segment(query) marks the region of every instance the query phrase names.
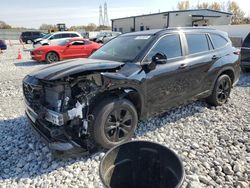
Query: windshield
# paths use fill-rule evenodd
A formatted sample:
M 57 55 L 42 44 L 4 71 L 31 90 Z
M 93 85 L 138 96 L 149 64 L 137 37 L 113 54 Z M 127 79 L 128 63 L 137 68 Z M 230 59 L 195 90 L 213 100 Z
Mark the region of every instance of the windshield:
M 46 35 L 41 38 L 45 39 L 47 39 L 53 34 L 46 34 Z
M 125 62 L 133 62 L 137 56 L 141 53 L 146 46 L 151 40 L 152 36 L 122 36 L 112 40 L 106 44 L 90 56 L 91 59 L 98 59 L 114 61 Z

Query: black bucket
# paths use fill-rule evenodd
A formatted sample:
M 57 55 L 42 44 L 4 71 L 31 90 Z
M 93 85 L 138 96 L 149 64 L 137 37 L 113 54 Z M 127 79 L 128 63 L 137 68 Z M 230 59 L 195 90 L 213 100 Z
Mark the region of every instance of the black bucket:
M 145 141 L 132 141 L 120 145 L 113 148 L 106 153 L 101 162 L 99 171 L 101 180 L 106 188 L 177 188 L 181 186 L 184 180 L 184 168 L 180 159 L 173 151 L 166 147 L 159 144 L 154 143 Z

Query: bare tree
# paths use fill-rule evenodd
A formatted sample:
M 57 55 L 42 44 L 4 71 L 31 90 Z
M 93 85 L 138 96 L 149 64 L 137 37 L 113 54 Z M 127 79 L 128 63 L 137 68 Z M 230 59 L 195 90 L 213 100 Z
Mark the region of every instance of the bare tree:
M 243 23 L 245 13 L 243 12 L 239 6 L 236 1 L 228 1 L 228 12 L 231 12 L 233 14 L 232 19 L 232 24 L 239 24 Z
M 4 22 L 5 21 L 0 21 L 0 29 L 11 29 L 12 27 Z
M 190 8 L 190 4 L 188 0 L 186 1 L 182 1 L 178 2 L 177 7 L 178 10 L 186 10 Z
M 209 3 L 205 2 L 202 3 L 197 5 L 197 8 L 202 9 L 208 9 L 209 7 Z
M 213 2 L 209 7 L 210 9 L 218 11 L 222 10 L 222 4 L 221 4 L 217 2 Z
M 97 28 L 96 24 L 92 23 L 88 24 L 86 27 L 86 31 L 95 31 Z
M 38 28 L 41 30 L 52 30 L 57 28 L 57 26 L 52 24 L 43 24 Z

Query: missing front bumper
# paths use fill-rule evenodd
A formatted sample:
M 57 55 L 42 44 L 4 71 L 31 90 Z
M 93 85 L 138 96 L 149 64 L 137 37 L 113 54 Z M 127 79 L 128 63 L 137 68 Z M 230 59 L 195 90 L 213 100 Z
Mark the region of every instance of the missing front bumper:
M 62 139 L 58 140 L 55 138 L 51 137 L 48 130 L 43 129 L 43 125 L 42 125 L 36 120 L 37 116 L 34 111 L 33 113 L 31 110 L 27 109 L 26 111 L 26 115 L 29 123 L 37 136 L 40 137 L 49 148 L 52 152 L 53 156 L 57 158 L 64 158 L 73 157 L 84 156 L 89 155 L 89 151 L 87 147 L 85 148 L 79 145 L 73 141 L 68 139 L 66 136 Z

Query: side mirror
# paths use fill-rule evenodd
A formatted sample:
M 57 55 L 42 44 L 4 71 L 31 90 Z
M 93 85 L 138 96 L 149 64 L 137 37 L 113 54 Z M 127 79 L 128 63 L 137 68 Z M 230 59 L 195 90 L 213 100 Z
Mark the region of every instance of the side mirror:
M 156 64 L 163 64 L 167 63 L 167 56 L 166 55 L 161 53 L 159 53 L 155 54 L 152 58 L 152 62 L 154 62 Z
M 71 43 L 69 43 L 65 46 L 68 47 L 72 46 L 71 45 Z
M 152 58 L 151 62 L 146 64 L 143 66 L 145 71 L 148 72 L 149 72 L 155 69 L 158 63 L 159 64 L 163 64 L 167 63 L 167 58 L 165 54 L 164 54 L 159 53 L 155 54 Z

